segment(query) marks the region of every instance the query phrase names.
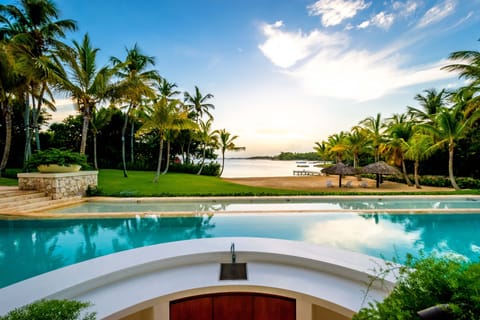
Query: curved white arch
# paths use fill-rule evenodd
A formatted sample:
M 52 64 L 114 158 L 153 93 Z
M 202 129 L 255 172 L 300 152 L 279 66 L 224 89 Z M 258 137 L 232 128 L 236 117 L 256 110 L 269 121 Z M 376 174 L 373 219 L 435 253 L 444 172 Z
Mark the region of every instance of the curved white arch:
M 96 311 L 99 318 L 116 318 L 127 315 L 135 310 L 152 306 L 162 298 L 167 299 L 203 293 L 230 291 L 273 292 L 314 302 L 349 317 L 362 307 L 362 301 L 366 302 L 383 299 L 394 285 L 394 278 L 388 278 L 372 286 L 365 298 L 366 284 L 374 274 L 374 270 L 385 265 L 385 261 L 362 254 L 295 241 L 259 238 L 212 238 L 174 242 L 145 247 L 112 254 L 62 268 L 0 289 L 0 316 L 13 309 L 40 299 L 75 299 L 93 302 L 92 311 Z M 231 263 L 230 244 L 235 243 L 237 262 L 247 262 L 248 280 L 219 280 L 220 263 Z

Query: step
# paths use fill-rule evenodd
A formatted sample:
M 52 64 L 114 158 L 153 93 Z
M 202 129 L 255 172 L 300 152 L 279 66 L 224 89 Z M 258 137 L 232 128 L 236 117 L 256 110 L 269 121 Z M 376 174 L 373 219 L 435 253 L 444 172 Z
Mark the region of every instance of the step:
M 10 203 L 17 203 L 21 201 L 27 201 L 33 199 L 37 199 L 46 197 L 44 192 L 40 192 L 37 191 L 33 192 L 23 193 L 19 192 L 15 193 L 7 197 L 6 196 L 2 197 L 0 197 L 0 205 L 2 206 L 7 205 Z
M 13 206 L 9 208 L 9 211 L 16 212 L 39 212 L 65 206 L 69 204 L 73 204 L 81 201 L 82 197 L 78 196 L 76 197 L 71 197 L 57 200 L 47 199 L 26 204 L 22 204 L 17 206 Z

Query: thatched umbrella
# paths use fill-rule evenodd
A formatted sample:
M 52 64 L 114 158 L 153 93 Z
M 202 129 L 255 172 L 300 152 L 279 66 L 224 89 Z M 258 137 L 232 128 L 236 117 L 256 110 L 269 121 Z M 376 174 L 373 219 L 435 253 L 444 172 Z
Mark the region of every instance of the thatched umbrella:
M 364 173 L 376 174 L 376 187 L 379 188 L 381 175 L 400 175 L 401 173 L 398 169 L 394 167 L 389 165 L 383 161 L 377 161 L 379 162 L 372 163 L 362 168 L 361 167 L 361 172 Z
M 354 175 L 358 173 L 356 168 L 346 165 L 341 162 L 326 168 L 322 169 L 321 172 L 327 174 L 339 175 L 339 187 L 341 187 L 342 174 L 343 175 Z

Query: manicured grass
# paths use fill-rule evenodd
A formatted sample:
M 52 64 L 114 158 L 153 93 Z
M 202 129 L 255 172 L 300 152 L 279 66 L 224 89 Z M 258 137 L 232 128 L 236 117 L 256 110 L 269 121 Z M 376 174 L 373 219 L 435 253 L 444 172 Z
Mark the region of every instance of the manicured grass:
M 190 174 L 170 173 L 160 176 L 158 183 L 153 182 L 155 172 L 137 171 L 128 171 L 128 178 L 124 178 L 121 170 L 104 169 L 99 171 L 98 183 L 100 194 L 107 196 L 121 196 L 125 197 L 130 196 L 245 196 L 268 195 L 292 195 L 311 194 L 311 192 L 306 192 L 246 186 L 227 182 L 217 177 L 199 176 Z
M 16 179 L 10 178 L 6 178 L 0 177 L 0 186 L 18 186 L 18 180 Z

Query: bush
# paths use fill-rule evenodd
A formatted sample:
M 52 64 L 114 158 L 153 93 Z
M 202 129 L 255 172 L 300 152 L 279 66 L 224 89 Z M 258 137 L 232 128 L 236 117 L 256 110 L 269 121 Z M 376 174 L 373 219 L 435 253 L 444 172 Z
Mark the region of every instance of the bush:
M 53 148 L 43 151 L 37 151 L 31 156 L 26 165 L 27 170 L 36 170 L 38 166 L 43 164 L 48 165 L 48 164 L 67 165 L 77 164 L 82 166 L 82 168 L 89 168 L 90 166 L 88 165 L 86 156 L 79 153 L 60 149 Z
M 382 319 L 420 319 L 416 312 L 434 306 L 447 304 L 451 315 L 455 319 L 480 319 L 480 263 L 467 262 L 458 258 L 441 258 L 432 256 L 425 258 L 415 259 L 408 256 L 406 265 L 400 268 L 396 286 L 390 294 L 383 302 L 370 303 L 368 307 L 361 309 L 351 320 Z
M 0 320 L 91 320 L 96 319 L 96 313 L 87 313 L 81 316 L 81 311 L 92 305 L 86 302 L 81 302 L 73 300 L 41 300 L 25 306 L 11 311 L 6 315 L 0 318 Z
M 171 163 L 169 169 L 170 172 L 184 173 L 195 174 L 199 171 L 200 167 L 200 164 L 185 164 Z M 205 164 L 203 169 L 201 175 L 208 176 L 217 176 L 220 172 L 220 164 L 219 164 L 215 162 L 210 162 L 212 163 Z

